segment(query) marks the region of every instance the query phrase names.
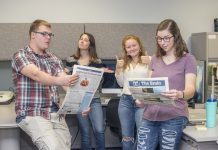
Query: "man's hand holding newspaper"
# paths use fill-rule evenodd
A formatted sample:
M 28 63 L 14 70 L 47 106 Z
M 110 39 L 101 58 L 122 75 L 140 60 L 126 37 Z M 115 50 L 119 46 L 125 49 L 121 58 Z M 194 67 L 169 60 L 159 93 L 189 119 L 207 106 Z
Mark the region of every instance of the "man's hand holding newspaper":
M 76 65 L 74 65 L 73 72 L 73 74 L 79 74 L 79 81 L 74 85 L 68 88 L 66 95 L 58 112 L 60 114 L 73 114 L 82 113 L 82 115 L 87 115 L 87 114 L 90 110 L 89 106 L 98 87 L 102 78 L 102 77 L 104 70 L 102 69 L 91 67 Z

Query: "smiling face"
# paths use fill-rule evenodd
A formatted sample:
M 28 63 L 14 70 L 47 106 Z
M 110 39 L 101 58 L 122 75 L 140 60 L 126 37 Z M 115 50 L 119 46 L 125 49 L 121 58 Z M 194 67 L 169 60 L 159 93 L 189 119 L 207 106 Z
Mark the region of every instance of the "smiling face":
M 132 58 L 137 57 L 139 56 L 140 48 L 139 43 L 134 39 L 128 39 L 125 43 L 125 48 L 127 55 L 131 56 Z
M 174 20 L 170 19 L 165 19 L 167 20 L 163 20 L 158 26 L 156 30 L 156 40 L 157 45 L 156 56 L 159 57 L 165 56 L 168 52 L 169 55 L 169 53 L 173 54 L 178 58 L 182 57 L 185 54 L 183 53 L 188 53 L 188 50 L 186 44 L 181 35 L 180 30 L 177 24 Z
M 80 50 L 89 50 L 90 42 L 88 35 L 84 34 L 80 37 L 79 41 L 79 45 L 78 45 Z
M 174 43 L 174 36 L 166 29 L 164 30 L 158 31 L 157 34 L 156 39 L 159 46 L 167 53 L 167 52 L 171 52 L 175 50 Z

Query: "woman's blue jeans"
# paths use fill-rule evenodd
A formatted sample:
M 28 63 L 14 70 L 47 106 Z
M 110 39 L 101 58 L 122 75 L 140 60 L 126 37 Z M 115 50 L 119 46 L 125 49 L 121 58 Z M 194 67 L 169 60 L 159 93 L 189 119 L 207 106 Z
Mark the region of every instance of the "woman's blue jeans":
M 140 124 L 142 117 L 144 108 L 140 108 L 135 105 L 135 102 L 132 96 L 123 94 L 120 99 L 118 110 L 119 117 L 121 125 L 122 135 L 122 146 L 123 150 L 134 150 L 134 147 L 135 141 L 138 142 L 135 139 L 135 124 L 137 129 L 140 125 Z
M 188 121 L 186 117 L 179 117 L 165 121 L 150 121 L 143 119 L 142 120 L 141 125 L 138 130 L 138 135 L 137 150 L 156 150 L 156 149 L 159 145 L 160 150 L 178 150 L 179 148 L 180 143 L 182 135 L 183 130 L 185 127 Z
M 103 114 L 101 102 L 100 98 L 97 98 L 93 99 L 90 105 L 91 109 L 91 111 L 87 117 L 82 117 L 81 113 L 77 115 L 78 122 L 80 130 L 81 136 L 81 146 L 83 150 L 91 150 L 92 148 L 91 139 L 91 133 L 93 129 L 93 131 L 95 138 L 96 146 L 96 150 L 104 150 L 105 148 L 105 133 L 104 135 L 105 127 L 105 123 L 103 118 Z M 91 128 L 92 126 L 92 129 Z

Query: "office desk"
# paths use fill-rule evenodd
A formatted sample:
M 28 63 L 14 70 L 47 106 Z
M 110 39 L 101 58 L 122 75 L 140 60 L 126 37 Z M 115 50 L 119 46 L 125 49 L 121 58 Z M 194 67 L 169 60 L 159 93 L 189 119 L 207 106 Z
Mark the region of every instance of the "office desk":
M 9 150 L 20 150 L 20 130 L 15 121 L 16 116 L 15 111 L 15 103 L 13 102 L 7 105 L 0 105 L 0 150 L 4 150 L 8 149 Z
M 66 121 L 68 125 L 69 129 L 70 132 L 72 137 L 71 142 L 72 140 L 71 150 L 77 150 L 81 148 L 81 137 L 80 132 L 78 129 L 78 127 L 76 115 L 72 114 L 68 114 L 67 116 L 66 114 Z M 111 132 L 108 126 L 106 126 L 105 131 L 105 147 L 111 149 L 121 147 L 121 143 L 118 137 Z M 21 150 L 37 150 L 37 148 L 36 148 L 31 140 L 31 139 L 25 132 L 21 130 L 20 132 L 21 136 L 20 140 Z M 92 146 L 95 147 L 94 135 L 91 131 L 92 141 Z M 105 113 L 105 108 L 104 106 L 103 111 Z M 1 149 L 0 147 L 0 150 L 4 150 L 5 149 Z M 12 149 L 7 149 L 10 150 L 14 150 Z M 105 114 L 103 115 L 105 116 Z
M 71 149 L 80 149 L 81 147 L 81 139 L 80 130 L 79 132 L 78 127 L 76 115 L 73 115 L 71 114 L 66 116 L 66 121 L 68 125 L 72 138 L 72 144 Z M 121 147 L 121 143 L 118 137 L 111 132 L 109 127 L 107 125 L 105 128 L 105 147 L 110 149 L 115 148 Z M 95 147 L 95 139 L 93 134 L 91 131 L 92 146 Z M 103 108 L 104 114 L 105 112 L 104 108 Z M 104 115 L 105 117 L 105 114 Z
M 205 149 L 212 150 L 218 150 L 218 116 L 217 117 L 217 126 L 214 128 L 207 128 L 207 130 L 205 131 L 201 131 L 197 130 L 195 126 L 188 126 L 184 129 L 183 134 L 184 132 L 181 146 L 181 150 L 207 150 Z
M 17 125 L 15 121 L 16 116 L 15 111 L 15 103 L 13 102 L 8 105 L 0 105 L 0 150 L 21 150 L 19 149 L 26 150 L 31 150 L 35 149 L 35 147 L 32 142 L 30 137 L 20 129 Z M 67 115 L 66 118 L 72 137 L 72 145 L 72 149 L 80 148 L 80 134 L 79 132 L 78 136 L 75 141 L 73 141 L 77 133 L 78 129 L 77 120 L 75 115 Z M 107 148 L 120 147 L 121 147 L 121 144 L 119 138 L 111 132 L 108 126 L 106 126 L 105 133 L 106 143 L 105 143 Z M 103 106 L 104 118 L 106 112 L 105 110 L 107 106 L 107 102 L 105 102 L 104 104 L 103 102 Z M 94 140 L 93 143 L 94 145 Z
M 114 90 L 110 91 L 112 90 L 107 91 L 104 90 L 105 93 L 101 94 L 102 105 L 103 109 L 103 113 L 105 124 L 105 147 L 110 149 L 117 148 L 121 147 L 121 143 L 119 137 L 112 132 L 111 133 L 110 128 L 106 123 L 106 111 L 108 102 L 111 97 L 117 96 L 117 95 Z M 80 149 L 81 147 L 81 137 L 80 132 L 78 128 L 78 122 L 75 114 L 67 114 L 66 117 L 66 121 L 68 125 L 72 137 L 71 142 L 72 140 L 72 145 L 71 149 Z M 95 147 L 95 142 L 93 132 L 91 132 L 92 140 L 92 146 Z M 65 94 L 61 94 L 60 97 L 61 101 L 63 101 Z

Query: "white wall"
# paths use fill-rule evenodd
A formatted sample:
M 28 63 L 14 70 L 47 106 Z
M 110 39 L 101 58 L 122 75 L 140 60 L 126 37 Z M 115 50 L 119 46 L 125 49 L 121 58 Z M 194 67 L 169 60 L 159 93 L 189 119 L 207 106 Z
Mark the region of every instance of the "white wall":
M 177 21 L 183 36 L 187 43 L 190 49 L 190 39 L 191 33 L 200 32 L 211 32 L 214 30 L 213 21 L 214 18 L 218 18 L 218 0 L 0 0 L 0 23 L 30 23 L 37 18 L 45 19 L 52 23 L 158 23 L 164 19 L 171 18 Z M 10 66 L 10 62 L 0 62 L 0 90 L 4 90 L 13 86 L 11 76 Z
M 166 18 L 171 18 L 177 21 L 183 35 L 184 39 L 189 44 L 189 40 L 191 33 L 198 32 L 211 32 L 214 30 L 213 19 L 218 17 L 218 0 L 38 0 L 34 1 L 30 0 L 0 0 L 0 23 L 29 23 L 36 19 L 40 18 L 45 19 L 53 23 L 158 23 L 162 20 Z

